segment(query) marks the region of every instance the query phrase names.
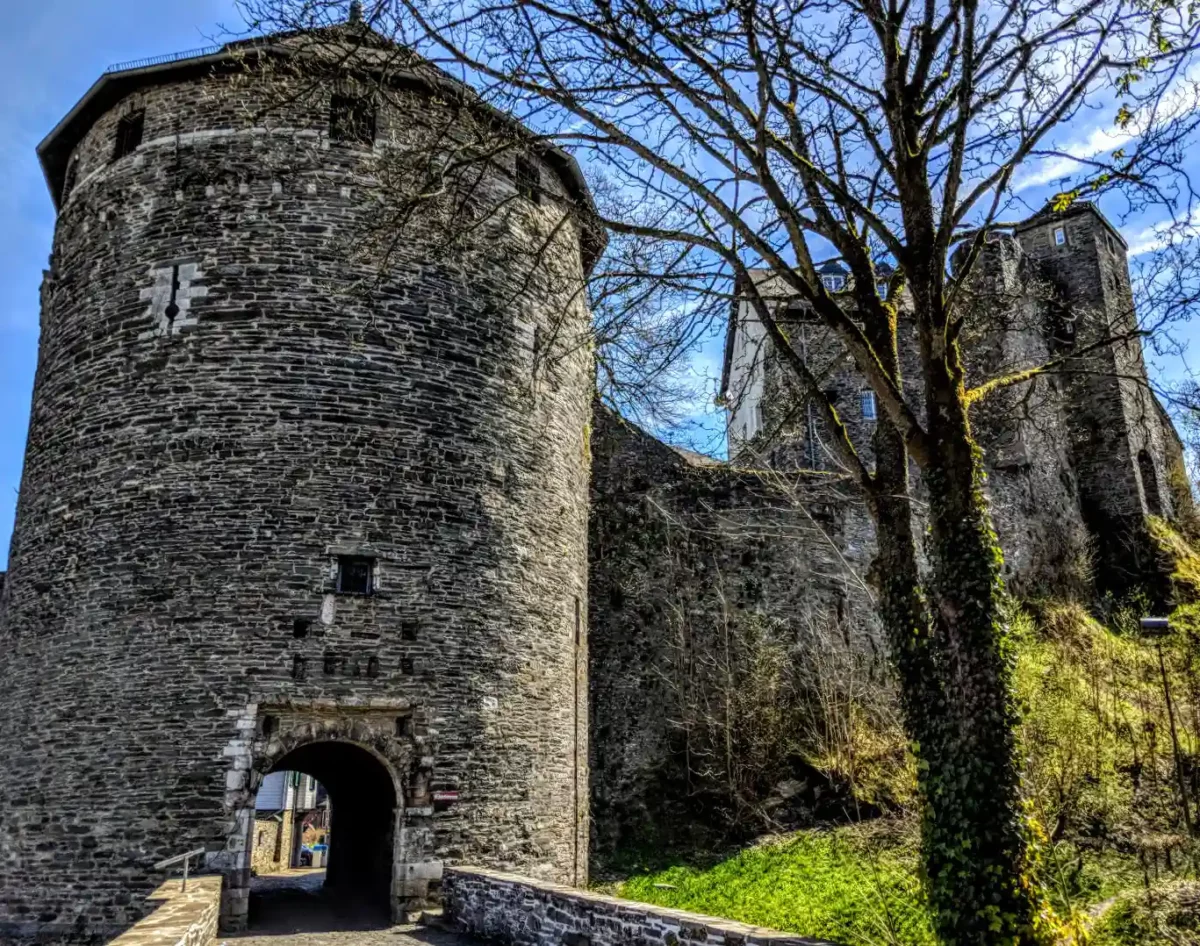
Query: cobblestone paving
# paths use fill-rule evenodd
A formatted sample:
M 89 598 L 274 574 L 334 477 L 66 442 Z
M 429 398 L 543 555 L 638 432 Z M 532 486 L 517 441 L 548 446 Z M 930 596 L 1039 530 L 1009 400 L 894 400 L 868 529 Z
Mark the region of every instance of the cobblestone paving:
M 455 933 L 429 928 L 409 925 L 371 930 L 351 930 L 312 932 L 278 932 L 262 933 L 254 930 L 236 937 L 222 936 L 215 941 L 219 946 L 476 946 L 475 941 Z
M 378 906 L 343 894 L 334 894 L 323 890 L 324 871 L 296 870 L 253 878 L 251 886 L 250 929 L 243 933 L 218 935 L 215 946 L 477 946 L 475 940 L 444 930 L 410 924 L 393 926 Z

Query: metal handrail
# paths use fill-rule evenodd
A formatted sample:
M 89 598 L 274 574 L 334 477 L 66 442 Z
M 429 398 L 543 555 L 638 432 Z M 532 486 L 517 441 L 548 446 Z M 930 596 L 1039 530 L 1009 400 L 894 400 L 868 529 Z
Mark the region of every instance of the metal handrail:
M 183 868 L 181 892 L 185 892 L 189 871 L 190 860 L 194 857 L 201 857 L 205 852 L 205 848 L 200 848 L 162 860 L 153 865 L 153 869 L 160 870 L 168 868 L 182 862 Z
M 225 47 L 219 45 L 206 47 L 167 54 L 114 64 L 104 70 L 105 74 L 124 71 L 180 61 L 215 54 Z

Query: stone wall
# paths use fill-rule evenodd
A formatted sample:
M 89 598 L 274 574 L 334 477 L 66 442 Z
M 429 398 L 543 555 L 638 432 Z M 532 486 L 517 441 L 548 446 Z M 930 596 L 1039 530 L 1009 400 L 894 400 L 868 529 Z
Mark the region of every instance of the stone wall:
M 255 818 L 253 829 L 253 840 L 250 864 L 251 872 L 255 874 L 264 874 L 278 872 L 289 868 L 294 828 L 294 811 L 284 810 L 273 814 L 261 814 Z
M 803 946 L 832 946 L 824 941 L 672 909 L 633 902 L 489 870 L 462 867 L 447 870 L 445 882 L 445 916 L 458 930 L 506 946 L 621 946 L 632 943 L 642 946 Z
M 211 946 L 217 934 L 221 894 L 221 878 L 213 876 L 189 877 L 185 890 L 180 880 L 173 879 L 162 884 L 146 901 L 151 912 L 110 942 L 109 946 Z
M 434 254 L 417 223 L 384 275 L 352 250 L 377 194 L 380 155 L 430 137 L 450 119 L 419 85 L 407 85 L 379 105 L 375 144 L 330 142 L 330 88 L 296 98 L 269 74 L 202 71 L 172 64 L 101 84 L 125 83 L 114 100 L 83 107 L 59 144 L 79 158 L 76 180 L 60 211 L 46 284 L 32 415 L 0 629 L 0 935 L 106 933 L 139 919 L 158 858 L 201 846 L 227 875 L 228 925 L 243 923 L 256 783 L 288 746 L 341 739 L 369 748 L 397 786 L 396 873 L 390 880 L 397 908 L 423 900 L 445 861 L 468 859 L 570 882 L 587 879 L 586 602 L 587 433 L 593 380 L 586 309 L 574 289 L 581 279 L 580 225 L 553 166 L 542 164 L 540 201 L 519 197 L 509 154 L 480 185 L 479 195 L 505 204 L 456 254 Z M 372 559 L 372 594 L 338 591 L 341 556 Z M 111 161 L 117 122 L 144 109 L 145 135 L 135 152 Z
M 755 724 L 754 710 L 729 691 L 769 693 L 769 680 L 755 678 L 754 658 L 785 653 L 789 664 L 816 672 L 822 659 L 849 652 L 865 656 L 864 674 L 880 668 L 866 578 L 872 542 L 867 516 L 837 476 L 817 473 L 786 476 L 766 471 L 747 471 L 682 455 L 603 408 L 597 408 L 592 440 L 593 470 L 590 533 L 590 696 L 593 841 L 601 856 L 627 845 L 651 846 L 668 840 L 684 825 L 694 833 L 738 817 L 734 787 L 757 804 L 765 800 L 776 781 L 812 776 L 796 759 L 764 757 L 762 772 L 742 783 L 725 780 L 701 754 L 710 744 L 714 718 L 730 718 L 739 737 Z M 818 637 L 833 632 L 833 642 Z

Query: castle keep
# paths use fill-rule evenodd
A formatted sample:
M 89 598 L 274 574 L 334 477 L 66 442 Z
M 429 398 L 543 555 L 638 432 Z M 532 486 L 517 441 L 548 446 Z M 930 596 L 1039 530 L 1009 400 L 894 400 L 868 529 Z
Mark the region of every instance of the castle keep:
M 434 133 L 456 91 L 449 78 L 396 70 L 388 99 L 359 91 L 371 56 L 349 57 L 334 87 L 301 96 L 286 86 L 289 38 L 106 72 L 39 148 L 59 217 L 42 293 L 41 342 L 23 480 L 0 621 L 0 798 L 0 936 L 117 931 L 141 914 L 156 861 L 200 846 L 225 878 L 223 925 L 244 924 L 255 789 L 272 768 L 303 770 L 327 786 L 335 811 L 328 883 L 377 888 L 396 912 L 426 900 L 447 859 L 484 863 L 571 884 L 587 879 L 586 643 L 587 435 L 594 377 L 589 350 L 574 344 L 539 360 L 535 348 L 586 334 L 590 314 L 574 292 L 589 257 L 573 208 L 588 198 L 571 160 L 541 149 L 507 157 L 483 185 L 507 201 L 508 217 L 480 236 L 488 251 L 472 270 L 434 262 L 417 239 L 397 248 L 392 278 L 364 294 L 355 290 L 375 275 L 336 242 L 357 227 L 376 194 L 375 154 Z M 531 240 L 574 280 L 539 282 L 506 265 Z M 351 22 L 345 41 L 370 53 L 371 34 Z
M 328 885 L 372 894 L 398 915 L 437 896 L 444 864 L 476 863 L 570 884 L 586 883 L 589 847 L 606 853 L 678 817 L 702 824 L 718 804 L 697 774 L 703 735 L 685 722 L 725 669 L 714 657 L 733 631 L 781 640 L 795 663 L 840 648 L 886 671 L 871 616 L 872 526 L 862 505 L 821 448 L 822 434 L 743 306 L 733 309 L 727 356 L 730 464 L 672 449 L 594 403 L 589 313 L 579 289 L 603 244 L 580 172 L 569 156 L 529 141 L 498 156 L 477 186 L 496 212 L 447 243 L 434 217 L 413 216 L 384 276 L 350 245 L 390 194 L 380 158 L 440 139 L 479 111 L 462 86 L 351 21 L 321 38 L 349 52 L 323 82 L 297 88 L 304 37 L 287 35 L 109 70 L 38 149 L 59 217 L 42 292 L 41 343 L 17 521 L 0 602 L 0 938 L 106 936 L 140 917 L 160 859 L 203 847 L 205 870 L 223 875 L 222 925 L 246 925 L 256 789 L 271 771 L 301 771 L 325 784 L 333 804 Z M 1088 349 L 1091 371 L 1026 380 L 983 402 L 974 418 L 1013 588 L 1059 584 L 1090 549 L 1099 585 L 1119 591 L 1154 577 L 1145 521 L 1191 512 L 1178 437 L 1147 387 L 1120 235 L 1092 207 L 1036 218 L 987 247 L 967 303 L 977 379 Z M 867 454 L 875 406 L 834 342 L 780 294 L 779 310 Z M 541 262 L 532 275 L 517 265 L 534 247 Z

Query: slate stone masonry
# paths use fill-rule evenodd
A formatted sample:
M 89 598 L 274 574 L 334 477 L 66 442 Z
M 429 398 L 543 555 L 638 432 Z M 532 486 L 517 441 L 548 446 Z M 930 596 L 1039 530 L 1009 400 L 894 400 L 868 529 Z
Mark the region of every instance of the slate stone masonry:
M 701 946 L 832 946 L 829 942 L 674 909 L 633 902 L 484 869 L 463 867 L 447 870 L 445 882 L 445 918 L 461 931 L 506 946 Z
M 255 788 L 283 747 L 339 739 L 365 744 L 388 769 L 401 797 L 393 909 L 422 903 L 439 881 L 442 862 L 469 859 L 569 883 L 587 879 L 586 541 L 591 352 L 566 343 L 539 367 L 530 337 L 571 340 L 585 333 L 590 317 L 574 290 L 582 276 L 581 233 L 554 167 L 542 165 L 543 200 L 516 202 L 460 261 L 433 258 L 418 235 L 400 247 L 387 282 L 366 295 L 353 290 L 376 273 L 348 255 L 346 243 L 374 198 L 376 153 L 421 136 L 442 106 L 421 89 L 406 87 L 379 108 L 375 145 L 330 142 L 329 93 L 288 102 L 269 74 L 189 70 L 186 63 L 138 71 L 87 125 L 63 125 L 75 184 L 63 200 L 43 289 L 42 332 L 26 458 L 0 624 L 0 937 L 110 935 L 140 918 L 156 860 L 200 846 L 225 877 L 224 925 L 244 924 Z M 530 280 L 513 263 L 533 241 L 571 281 Z M 339 557 L 371 560 L 371 594 L 339 592 Z M 117 122 L 142 110 L 145 136 L 134 152 L 112 161 Z M 512 171 L 499 166 L 484 188 L 512 197 Z M 252 118 L 266 104 L 273 109 L 269 126 Z

